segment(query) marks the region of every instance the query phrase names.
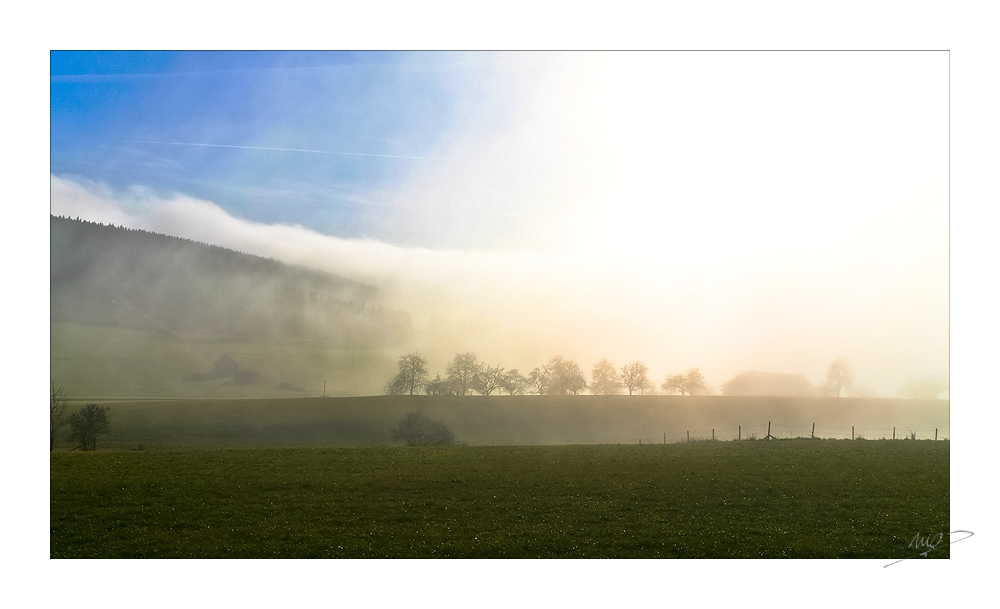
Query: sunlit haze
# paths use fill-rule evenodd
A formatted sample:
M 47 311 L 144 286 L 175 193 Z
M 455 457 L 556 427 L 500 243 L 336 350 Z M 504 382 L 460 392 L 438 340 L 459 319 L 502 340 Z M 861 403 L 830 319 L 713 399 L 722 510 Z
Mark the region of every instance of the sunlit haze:
M 697 366 L 715 388 L 745 369 L 802 374 L 818 385 L 832 360 L 846 358 L 857 384 L 890 397 L 910 378 L 949 373 L 949 273 L 948 58 L 945 52 L 83 53 L 52 53 L 52 213 L 179 236 L 347 276 L 380 287 L 388 305 L 410 312 L 417 330 L 412 341 L 439 371 L 456 352 L 473 351 L 484 361 L 527 370 L 559 355 L 576 359 L 585 371 L 600 360 L 646 362 L 653 380 Z

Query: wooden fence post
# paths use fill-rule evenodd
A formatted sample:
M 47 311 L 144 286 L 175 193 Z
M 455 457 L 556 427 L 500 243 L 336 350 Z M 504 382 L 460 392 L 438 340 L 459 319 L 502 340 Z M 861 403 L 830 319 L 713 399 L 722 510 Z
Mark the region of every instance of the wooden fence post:
M 664 431 L 663 438 L 663 443 L 665 446 L 666 442 L 665 433 Z
M 854 440 L 854 426 L 852 426 L 852 434 L 851 439 Z
M 814 439 L 815 437 L 815 423 L 813 423 L 812 426 L 811 438 Z
M 691 432 L 687 431 L 687 442 L 690 442 L 690 433 Z
M 738 440 L 741 440 L 741 426 L 742 425 L 738 426 Z
M 714 442 L 715 438 L 714 429 L 712 429 L 712 439 Z
M 895 438 L 895 429 L 896 429 L 894 426 L 893 431 L 893 441 Z
M 935 431 L 935 441 L 937 441 L 938 433 L 938 428 L 936 428 Z

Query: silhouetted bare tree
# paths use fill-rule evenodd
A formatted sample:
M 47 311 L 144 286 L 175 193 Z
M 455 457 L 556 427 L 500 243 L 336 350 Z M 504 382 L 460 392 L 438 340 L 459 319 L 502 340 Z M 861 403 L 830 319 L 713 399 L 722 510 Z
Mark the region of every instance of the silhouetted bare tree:
M 686 372 L 684 376 L 685 378 L 684 387 L 688 394 L 689 395 L 694 395 L 698 393 L 702 393 L 706 388 L 706 382 L 703 374 L 699 368 L 693 367 Z
M 604 359 L 594 365 L 592 371 L 592 382 L 590 386 L 591 391 L 596 395 L 615 395 L 622 386 L 617 374 L 614 364 Z
M 463 354 L 457 354 L 447 368 L 448 381 L 457 395 L 465 395 L 472 392 L 475 387 L 477 376 L 479 372 L 480 366 L 476 356 L 470 352 Z
M 61 387 L 57 389 L 50 382 L 50 453 L 54 448 L 54 443 L 57 432 L 67 423 L 64 419 L 67 406 L 67 391 Z
M 622 367 L 619 377 L 622 385 L 629 391 L 629 395 L 632 395 L 634 391 L 642 389 L 648 382 L 647 373 L 648 375 L 648 367 L 640 360 L 635 360 Z
M 427 380 L 426 359 L 420 355 L 419 350 L 399 357 L 399 373 L 387 385 L 385 389 L 387 394 L 394 395 L 408 394 L 413 395 L 415 391 L 419 391 Z
M 519 373 L 518 369 L 512 369 L 504 374 L 501 380 L 500 388 L 513 396 L 524 392 L 530 381 Z
M 684 396 L 684 375 L 680 374 L 667 375 L 661 386 L 662 390 L 668 393 L 680 393 Z
M 577 394 L 588 386 L 578 364 L 572 360 L 564 359 L 560 356 L 555 356 L 542 369 L 543 376 L 548 380 L 548 393 L 554 395 L 564 395 L 568 393 Z
M 845 389 L 850 389 L 853 381 L 853 375 L 844 358 L 840 358 L 831 363 L 826 374 L 826 379 L 825 383 L 821 388 L 825 394 L 834 397 L 840 397 L 841 391 Z
M 88 404 L 77 412 L 71 415 L 68 420 L 71 431 L 69 439 L 77 443 L 77 447 L 85 451 L 91 451 L 96 450 L 96 439 L 107 432 L 110 426 L 110 422 L 107 414 L 110 408 L 93 404 Z
M 476 374 L 475 381 L 475 390 L 486 396 L 490 395 L 493 390 L 498 390 L 503 380 L 504 374 L 504 369 L 499 365 L 493 366 L 482 364 Z
M 543 395 L 550 393 L 551 380 L 544 366 L 541 368 L 534 368 L 530 373 L 528 379 L 528 386 L 533 388 L 534 392 Z
M 456 393 L 447 379 L 441 379 L 440 374 L 437 374 L 435 378 L 425 384 L 425 391 L 427 395 L 453 395 Z
M 702 392 L 706 389 L 706 384 L 704 376 L 700 370 L 695 367 L 682 374 L 668 375 L 665 380 L 661 385 L 661 389 L 669 393 L 679 392 L 682 395 L 692 395 Z

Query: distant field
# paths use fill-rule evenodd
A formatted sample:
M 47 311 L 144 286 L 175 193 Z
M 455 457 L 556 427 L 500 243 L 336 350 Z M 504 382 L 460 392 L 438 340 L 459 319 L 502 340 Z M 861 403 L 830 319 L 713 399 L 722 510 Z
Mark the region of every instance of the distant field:
M 239 341 L 222 337 L 196 337 L 182 338 L 152 331 L 56 322 L 50 324 L 51 340 L 51 380 L 79 399 L 96 399 L 219 398 L 272 398 L 322 395 L 327 381 L 327 395 L 361 395 L 381 392 L 385 383 L 396 371 L 397 350 L 367 349 L 318 340 Z M 212 381 L 182 382 L 185 377 L 211 371 L 214 363 L 223 354 L 231 355 L 243 368 L 255 371 L 264 377 L 265 383 L 234 387 Z M 302 391 L 274 389 L 283 382 L 306 389 Z
M 817 438 L 850 438 L 853 424 L 857 435 L 872 439 L 891 436 L 894 425 L 900 439 L 913 430 L 919 439 L 933 439 L 937 427 L 940 439 L 948 438 L 949 402 L 944 400 L 696 397 L 666 396 L 439 396 L 372 396 L 347 398 L 219 399 L 148 401 L 98 401 L 110 407 L 111 432 L 98 441 L 98 450 L 142 447 L 148 450 L 182 448 L 243 447 L 316 447 L 389 445 L 390 431 L 407 412 L 419 410 L 450 425 L 460 441 L 473 445 L 583 444 L 659 444 L 696 439 L 728 439 L 766 436 L 768 421 L 772 422 L 772 435 L 781 438 L 810 436 L 815 422 Z M 62 439 L 56 450 L 66 450 L 71 447 Z M 71 410 L 84 403 L 73 402 Z
M 914 535 L 949 531 L 949 442 L 911 441 L 781 440 L 769 442 L 696 442 L 670 445 L 466 446 L 443 448 L 334 448 L 57 452 L 51 456 L 51 557 L 201 557 L 224 558 L 362 557 L 647 558 L 874 558 L 889 561 L 916 555 L 907 547 Z M 949 558 L 944 544 L 930 558 Z

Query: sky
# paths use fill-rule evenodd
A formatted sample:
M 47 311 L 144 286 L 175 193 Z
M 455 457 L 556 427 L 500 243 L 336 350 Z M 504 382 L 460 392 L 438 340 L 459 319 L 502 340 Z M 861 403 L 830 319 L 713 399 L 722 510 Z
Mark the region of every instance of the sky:
M 585 372 L 599 359 L 646 361 L 654 381 L 697 365 L 715 386 L 746 369 L 803 374 L 818 385 L 831 361 L 846 357 L 858 385 L 890 397 L 911 377 L 949 374 L 949 58 L 947 52 L 543 52 L 51 52 L 51 212 L 187 237 L 349 276 L 384 287 L 388 304 L 411 311 L 423 339 L 440 346 L 439 360 L 459 349 L 528 370 L 557 354 L 577 358 Z

